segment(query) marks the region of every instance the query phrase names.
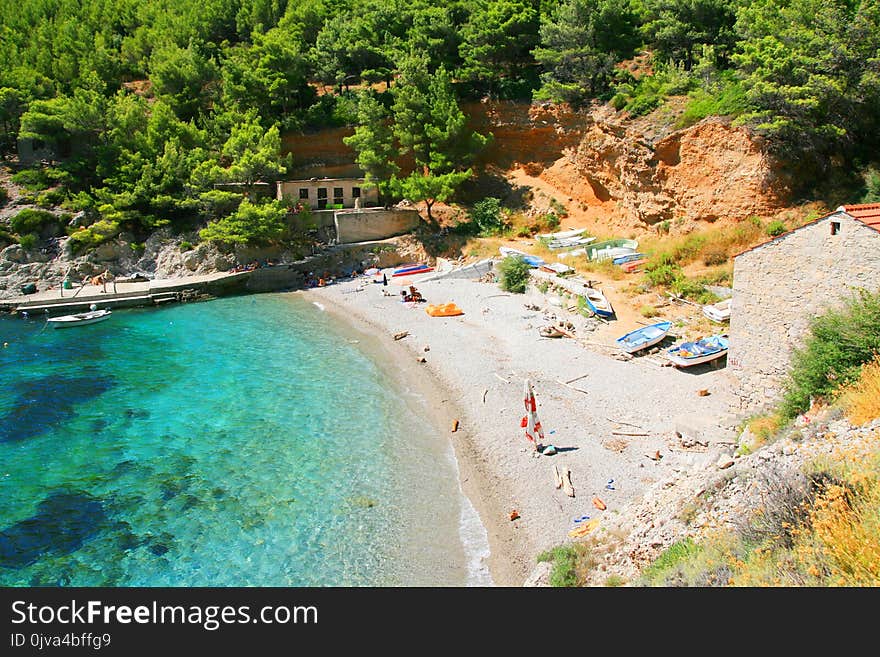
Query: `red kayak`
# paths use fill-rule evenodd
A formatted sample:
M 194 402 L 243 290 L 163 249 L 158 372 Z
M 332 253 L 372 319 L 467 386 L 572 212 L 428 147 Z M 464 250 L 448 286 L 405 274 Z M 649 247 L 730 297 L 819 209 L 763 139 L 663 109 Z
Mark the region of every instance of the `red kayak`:
M 400 276 L 416 274 L 432 271 L 435 268 L 425 265 L 415 265 L 396 269 L 392 275 L 393 276 Z

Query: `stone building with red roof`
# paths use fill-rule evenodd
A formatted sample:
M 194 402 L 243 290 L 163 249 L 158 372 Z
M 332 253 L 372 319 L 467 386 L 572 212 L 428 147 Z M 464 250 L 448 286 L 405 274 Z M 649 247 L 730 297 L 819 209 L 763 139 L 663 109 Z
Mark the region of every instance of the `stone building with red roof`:
M 802 345 L 808 333 L 811 320 L 831 308 L 840 306 L 860 288 L 875 293 L 880 291 L 880 203 L 842 206 L 815 220 L 737 254 L 734 258 L 733 291 L 729 332 L 730 340 L 728 367 L 739 383 L 738 392 L 743 410 L 758 410 L 779 400 L 793 349 Z

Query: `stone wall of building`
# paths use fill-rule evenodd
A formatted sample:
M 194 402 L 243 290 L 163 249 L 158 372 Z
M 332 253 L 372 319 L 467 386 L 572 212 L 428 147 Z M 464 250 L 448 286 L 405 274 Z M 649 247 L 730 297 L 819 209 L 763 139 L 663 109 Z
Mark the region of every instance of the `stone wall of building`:
M 286 197 L 291 204 L 301 203 L 315 210 L 332 209 L 337 205 L 346 208 L 354 208 L 357 199 L 361 207 L 370 207 L 378 204 L 378 189 L 373 185 L 366 187 L 363 178 L 312 178 L 303 180 L 281 181 L 277 182 L 276 198 L 280 200 Z
M 880 287 L 880 233 L 843 213 L 835 213 L 739 255 L 734 259 L 734 278 L 730 325 L 730 346 L 728 366 L 739 381 L 739 394 L 743 410 L 755 411 L 767 407 L 780 398 L 784 379 L 789 367 L 792 349 L 802 346 L 812 319 L 833 307 L 839 307 L 860 287 L 876 293 Z M 832 223 L 838 224 L 832 235 Z
M 373 240 L 379 240 L 403 234 L 411 231 L 418 225 L 421 219 L 417 210 L 410 208 L 395 208 L 391 209 L 375 208 L 356 210 L 336 210 L 335 217 L 337 243 L 343 244 Z

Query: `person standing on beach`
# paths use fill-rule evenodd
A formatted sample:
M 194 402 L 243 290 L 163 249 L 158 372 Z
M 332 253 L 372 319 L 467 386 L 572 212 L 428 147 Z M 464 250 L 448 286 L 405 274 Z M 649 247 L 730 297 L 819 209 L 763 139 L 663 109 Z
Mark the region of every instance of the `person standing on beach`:
M 383 286 L 387 286 L 388 284 L 387 276 L 386 273 L 383 272 Z

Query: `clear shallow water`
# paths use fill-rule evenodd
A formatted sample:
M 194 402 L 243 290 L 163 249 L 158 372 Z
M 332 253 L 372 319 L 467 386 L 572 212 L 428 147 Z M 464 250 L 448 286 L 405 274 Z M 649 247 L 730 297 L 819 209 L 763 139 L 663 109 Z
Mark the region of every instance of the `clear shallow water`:
M 485 553 L 485 533 L 460 490 L 449 439 L 424 420 L 427 401 L 398 382 L 369 348 L 369 340 L 344 327 L 297 294 L 266 294 L 150 309 L 117 310 L 106 322 L 61 330 L 46 328 L 43 319 L 0 318 L 0 380 L 0 585 L 145 586 L 436 586 L 489 583 L 479 557 Z

